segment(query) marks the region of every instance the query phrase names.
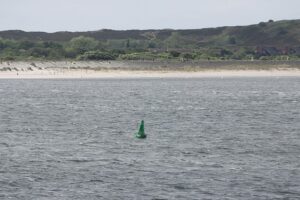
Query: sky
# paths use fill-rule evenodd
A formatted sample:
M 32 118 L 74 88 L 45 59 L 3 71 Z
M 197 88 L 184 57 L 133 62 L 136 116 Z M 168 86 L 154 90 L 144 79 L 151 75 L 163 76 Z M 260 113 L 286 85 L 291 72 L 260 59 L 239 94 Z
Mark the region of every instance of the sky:
M 242 25 L 256 24 L 262 21 L 290 19 L 300 19 L 300 0 L 0 0 L 0 30 L 13 30 L 36 31 L 54 32 L 59 31 L 91 31 L 103 29 L 128 30 L 129 29 L 194 29 L 212 27 Z

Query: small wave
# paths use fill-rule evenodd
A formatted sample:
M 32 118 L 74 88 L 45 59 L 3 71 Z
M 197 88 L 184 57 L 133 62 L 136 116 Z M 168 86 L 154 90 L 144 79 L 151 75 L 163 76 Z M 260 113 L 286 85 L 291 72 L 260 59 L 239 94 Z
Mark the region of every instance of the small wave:
M 50 92 L 55 93 L 59 93 L 61 91 L 57 89 L 53 89 L 51 90 L 50 91 Z
M 1 146 L 9 147 L 9 144 L 5 143 L 0 143 L 0 147 Z
M 96 160 L 82 159 L 71 159 L 66 161 L 79 163 L 89 162 L 93 162 Z
M 93 179 L 91 180 L 87 181 L 89 182 L 105 182 L 103 180 L 97 179 Z
M 190 189 L 188 187 L 182 184 L 171 184 L 169 185 L 175 189 L 179 190 L 183 190 Z

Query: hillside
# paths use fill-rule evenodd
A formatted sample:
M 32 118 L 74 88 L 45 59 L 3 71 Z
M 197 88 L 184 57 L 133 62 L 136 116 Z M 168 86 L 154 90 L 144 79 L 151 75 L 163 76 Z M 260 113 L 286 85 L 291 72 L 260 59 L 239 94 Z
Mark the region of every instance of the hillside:
M 70 47 L 73 45 L 68 45 L 72 39 L 80 37 L 92 39 L 97 42 L 94 48 L 88 48 L 69 57 L 70 59 L 91 50 L 103 51 L 122 50 L 122 53 L 156 52 L 163 52 L 176 51 L 182 55 L 185 53 L 191 53 L 197 51 L 202 55 L 198 55 L 184 56 L 188 59 L 193 57 L 200 59 L 208 57 L 242 59 L 252 57 L 259 58 L 263 56 L 293 55 L 300 56 L 300 20 L 292 20 L 274 21 L 270 20 L 269 22 L 263 22 L 254 25 L 211 28 L 186 30 L 174 30 L 170 29 L 158 30 L 126 30 L 122 31 L 103 29 L 105 30 L 82 32 L 57 32 L 53 33 L 39 32 L 27 32 L 16 30 L 0 31 L 0 56 L 7 55 L 14 57 L 16 53 L 13 49 L 19 49 L 28 50 L 35 47 L 44 48 L 36 43 L 51 43 L 46 48 L 50 49 L 54 45 L 56 49 L 62 47 L 61 51 L 65 54 L 68 50 L 66 46 Z M 12 42 L 26 44 L 24 48 L 17 45 L 8 48 L 10 53 L 3 53 Z M 168 55 L 163 55 L 159 57 L 168 57 Z M 137 59 L 139 55 L 132 56 Z M 149 57 L 145 56 L 141 59 L 146 59 Z M 125 57 L 131 59 L 131 57 Z

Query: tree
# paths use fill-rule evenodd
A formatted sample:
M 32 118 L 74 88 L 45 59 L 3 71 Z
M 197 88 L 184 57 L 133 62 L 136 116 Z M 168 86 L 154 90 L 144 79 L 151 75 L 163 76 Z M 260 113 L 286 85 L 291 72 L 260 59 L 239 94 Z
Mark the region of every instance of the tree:
M 32 48 L 28 50 L 30 56 L 37 57 L 47 57 L 49 53 L 49 50 L 44 48 L 36 47 Z
M 180 47 L 182 42 L 182 38 L 180 34 L 177 32 L 172 32 L 170 36 L 164 41 L 167 48 L 176 48 Z
M 90 51 L 95 50 L 95 49 L 98 45 L 98 41 L 93 38 L 89 37 L 80 36 L 71 39 L 68 44 L 69 48 L 68 50 L 70 51 L 74 51 L 77 54 L 82 54 L 88 51 Z
M 32 48 L 36 45 L 34 43 L 26 40 L 24 41 L 20 41 L 18 47 L 18 48 L 27 50 L 28 49 Z
M 126 48 L 129 48 L 130 46 L 130 41 L 131 40 L 127 39 L 126 44 Z
M 6 46 L 0 37 L 0 50 L 4 49 Z
M 151 40 L 148 44 L 148 48 L 156 48 L 156 43 L 152 41 Z

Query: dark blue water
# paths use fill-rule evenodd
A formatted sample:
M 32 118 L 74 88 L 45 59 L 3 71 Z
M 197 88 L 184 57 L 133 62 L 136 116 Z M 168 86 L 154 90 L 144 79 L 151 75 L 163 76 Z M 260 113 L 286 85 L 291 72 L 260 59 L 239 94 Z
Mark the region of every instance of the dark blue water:
M 205 78 L 203 79 L 139 79 L 77 80 L 0 80 L 0 199 L 165 199 L 300 199 L 300 78 Z M 134 139 L 134 134 L 141 119 L 145 119 L 145 130 L 149 137 L 145 140 Z

